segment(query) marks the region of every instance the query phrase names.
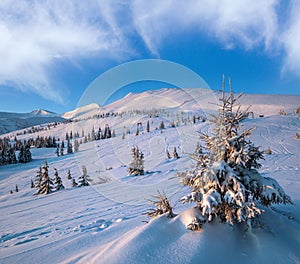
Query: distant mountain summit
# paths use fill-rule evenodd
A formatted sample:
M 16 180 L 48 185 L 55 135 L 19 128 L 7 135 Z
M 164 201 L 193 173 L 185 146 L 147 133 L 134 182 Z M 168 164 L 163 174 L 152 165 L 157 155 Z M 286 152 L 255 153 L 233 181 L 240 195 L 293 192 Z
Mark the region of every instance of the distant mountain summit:
M 38 109 L 34 110 L 31 112 L 30 113 L 31 116 L 44 117 L 51 117 L 60 116 L 57 113 L 42 109 Z
M 36 109 L 31 112 L 27 113 L 20 113 L 4 112 L 0 112 L 0 135 L 3 134 L 8 133 L 12 131 L 18 130 L 37 125 L 53 122 L 61 122 L 66 120 L 56 113 L 47 110 L 41 109 Z

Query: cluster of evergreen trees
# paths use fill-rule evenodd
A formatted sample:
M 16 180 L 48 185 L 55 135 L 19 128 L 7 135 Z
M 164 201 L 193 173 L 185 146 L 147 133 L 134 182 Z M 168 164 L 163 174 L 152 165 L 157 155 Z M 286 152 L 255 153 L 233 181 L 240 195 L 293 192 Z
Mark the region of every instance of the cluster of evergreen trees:
M 67 154 L 72 154 L 74 152 L 78 152 L 79 150 L 80 143 L 79 142 L 76 138 L 74 141 L 72 146 L 72 143 L 70 142 L 70 138 L 69 140 L 68 138 L 66 146 L 67 148 Z M 63 139 L 60 145 L 58 142 L 56 152 L 57 156 L 64 156 L 65 153 L 64 152 L 65 144 Z
M 31 161 L 32 159 L 31 150 L 30 152 L 30 147 L 27 145 L 22 144 L 20 147 L 20 151 L 18 155 L 18 159 L 17 159 L 15 151 L 15 147 L 11 145 L 8 138 L 1 139 L 0 137 L 0 165 L 12 164 L 21 163 L 26 163 Z
M 36 148 L 53 148 L 57 147 L 57 139 L 54 137 L 48 137 L 38 136 L 35 138 L 31 138 L 22 140 L 22 141 L 17 139 L 15 136 L 13 145 L 16 150 L 20 150 L 22 145 L 25 146 L 32 146 Z
M 49 194 L 53 192 L 58 191 L 65 189 L 61 178 L 58 173 L 58 169 L 54 168 L 54 173 L 53 178 L 50 177 L 49 172 L 49 166 L 47 162 L 48 161 L 45 161 L 43 166 L 40 166 L 38 170 L 36 176 L 35 181 L 34 183 L 31 179 L 31 188 L 36 188 L 37 190 L 38 191 L 34 194 L 36 195 L 45 194 Z M 82 174 L 79 178 L 78 184 L 75 179 L 76 178 L 72 178 L 70 170 L 68 171 L 67 178 L 68 180 L 72 180 L 71 186 L 76 187 L 89 186 L 89 177 L 87 173 L 87 170 L 85 166 L 82 166 Z
M 111 130 L 111 129 L 107 123 L 103 131 L 100 126 L 96 131 L 94 127 L 93 127 L 91 132 L 84 136 L 83 144 L 84 143 L 86 143 L 92 141 L 98 140 L 112 138 L 110 137 L 115 137 L 116 135 L 114 130 Z M 84 134 L 84 132 L 81 133 Z

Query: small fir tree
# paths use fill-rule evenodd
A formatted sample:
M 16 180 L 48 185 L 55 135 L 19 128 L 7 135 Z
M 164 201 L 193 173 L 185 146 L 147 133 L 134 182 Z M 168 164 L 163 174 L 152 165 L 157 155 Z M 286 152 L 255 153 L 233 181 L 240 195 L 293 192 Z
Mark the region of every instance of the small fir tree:
M 287 204 L 292 203 L 291 199 L 274 179 L 262 176 L 257 170 L 261 167 L 259 160 L 263 158 L 262 152 L 249 139 L 253 128 L 241 130 L 240 123 L 248 117 L 248 110 L 242 112 L 236 102 L 239 97 L 235 98 L 230 83 L 230 94 L 226 95 L 223 88 L 222 96 L 220 101 L 218 114 L 212 116 L 212 122 L 214 126 L 211 134 L 202 134 L 201 137 L 205 144 L 205 152 L 199 155 L 197 165 L 194 170 L 180 174 L 179 175 L 183 184 L 189 186 L 191 190 L 190 194 L 182 198 L 182 202 L 195 202 L 202 213 L 203 221 L 211 221 L 217 217 L 223 221 L 231 223 L 246 222 L 250 223 L 250 220 L 263 212 L 259 207 L 259 204 L 269 206 L 274 203 L 282 203 Z
M 15 192 L 18 192 L 19 190 L 17 183 L 15 186 Z
M 74 152 L 78 152 L 79 148 L 79 143 L 77 139 L 75 139 L 74 142 Z
M 55 152 L 58 158 L 60 155 L 59 146 L 57 146 L 56 150 L 57 151 Z
M 72 182 L 71 186 L 73 187 L 77 187 L 78 185 L 78 184 L 74 178 L 72 178 Z
M 73 152 L 73 148 L 71 142 L 70 144 L 70 140 L 68 140 L 67 143 L 67 152 L 68 154 L 72 154 Z
M 40 188 L 41 188 L 41 184 L 43 179 L 42 167 L 40 166 L 37 172 L 35 179 L 35 186 L 37 190 L 37 195 Z
M 64 156 L 64 146 L 63 141 L 60 148 L 60 156 Z
M 166 151 L 166 157 L 167 159 L 171 159 L 171 156 L 167 148 Z
M 40 184 L 38 186 L 38 194 L 49 194 L 53 192 L 53 180 L 49 177 L 49 173 L 48 171 L 49 167 L 47 162 L 46 160 L 43 167 L 42 178 Z
M 176 147 L 174 147 L 173 152 L 173 158 L 175 159 L 179 159 L 179 155 L 178 155 Z
M 129 166 L 128 171 L 130 175 L 135 175 L 135 176 L 139 175 L 143 175 L 144 173 L 144 154 L 139 150 L 138 146 L 134 146 L 132 149 L 132 161 Z
M 88 177 L 89 177 L 87 173 L 87 169 L 86 166 L 83 165 L 82 168 L 82 174 L 79 178 L 79 187 L 85 186 L 89 186 Z
M 68 180 L 71 180 L 72 178 L 70 170 L 68 170 L 67 177 Z
M 159 129 L 164 129 L 165 127 L 164 122 L 162 120 L 159 126 Z
M 24 146 L 22 145 L 20 149 L 20 151 L 18 157 L 18 162 L 21 163 L 26 163 L 25 150 Z
M 55 189 L 58 191 L 65 189 L 64 185 L 63 185 L 61 177 L 58 175 L 58 172 L 56 168 L 53 169 L 55 170 L 54 177 L 54 182 L 56 185 Z
M 156 208 L 154 209 L 149 209 L 149 211 L 144 214 L 149 217 L 154 218 L 161 215 L 165 214 L 170 218 L 175 216 L 175 214 L 173 212 L 173 207 L 171 206 L 169 201 L 167 197 L 164 192 L 157 191 L 158 195 L 152 196 L 155 200 L 150 200 L 151 203 L 155 205 Z
M 149 134 L 150 130 L 150 124 L 148 119 L 146 127 L 146 132 L 148 132 Z
M 28 145 L 25 149 L 25 158 L 26 162 L 28 162 L 32 161 L 32 155 L 30 149 L 30 148 Z
M 8 163 L 12 164 L 16 164 L 17 162 L 16 156 L 15 153 L 15 149 L 11 147 L 9 150 L 9 158 L 10 162 Z
M 33 180 L 31 178 L 30 186 L 31 188 L 35 188 L 35 186 Z

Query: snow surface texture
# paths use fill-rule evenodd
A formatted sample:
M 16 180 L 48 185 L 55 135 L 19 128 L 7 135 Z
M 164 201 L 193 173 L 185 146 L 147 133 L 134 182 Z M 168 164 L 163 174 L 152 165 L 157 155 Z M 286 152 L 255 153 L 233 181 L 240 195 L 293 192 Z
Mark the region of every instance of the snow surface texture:
M 184 102 L 188 96 L 180 90 L 163 90 L 137 94 L 131 94 L 119 101 L 104 107 L 108 110 L 121 111 L 136 109 L 153 108 L 153 96 L 159 94 L 161 99 L 159 106 L 168 110 L 163 116 L 149 118 L 148 114 L 136 115 L 127 114 L 122 117 L 110 117 L 103 119 L 89 119 L 67 124 L 62 124 L 48 130 L 33 134 L 18 136 L 18 139 L 49 135 L 64 138 L 67 131 L 90 131 L 94 125 L 103 127 L 107 124 L 116 131 L 116 138 L 90 142 L 80 145 L 78 153 L 57 157 L 54 149 L 32 149 L 33 162 L 0 166 L 0 263 L 203 263 L 300 263 L 300 183 L 299 179 L 300 165 L 300 140 L 294 140 L 295 132 L 300 133 L 300 117 L 296 115 L 278 115 L 279 101 L 287 113 L 292 113 L 300 103 L 299 98 L 285 101 L 284 96 L 268 96 L 269 105 L 263 118 L 258 118 L 259 111 L 254 119 L 249 119 L 244 123 L 245 127 L 256 126 L 252 140 L 264 149 L 271 148 L 272 154 L 266 155 L 260 170 L 264 176 L 275 178 L 296 204 L 289 206 L 275 206 L 265 211 L 250 229 L 243 225 L 234 227 L 214 221 L 204 225 L 203 230 L 195 233 L 185 228 L 199 212 L 176 201 L 189 192 L 187 188 L 178 184 L 178 179 L 174 177 L 176 173 L 189 169 L 195 165 L 188 154 L 194 152 L 198 137 L 197 130 L 205 131 L 209 130 L 208 122 L 194 124 L 186 123 L 174 128 L 169 128 L 168 123 L 179 112 L 190 114 L 198 114 L 196 101 Z M 30 180 L 34 179 L 39 165 L 43 164 L 46 158 L 49 165 L 49 175 L 53 176 L 56 167 L 66 189 L 46 195 L 33 196 L 36 190 L 30 188 Z M 162 216 L 147 223 L 148 219 L 142 214 L 153 206 L 145 201 L 158 190 L 164 190 L 173 205 L 177 203 L 174 212 L 179 215 L 172 219 Z M 131 147 L 137 144 L 145 156 L 145 174 L 140 176 L 128 176 L 127 166 L 131 161 Z M 81 165 L 85 165 L 94 185 L 80 188 L 71 188 L 71 181 L 67 179 L 68 169 L 77 182 L 81 174 Z M 73 112 L 76 119 L 97 115 L 102 110 L 93 106 Z M 166 147 L 171 151 L 176 146 L 180 159 L 166 159 Z M 247 101 L 247 94 L 241 102 L 246 105 L 255 101 L 261 104 L 259 96 L 250 95 L 255 99 Z M 142 122 L 145 130 L 135 136 L 136 122 Z M 166 130 L 156 130 L 162 120 L 166 123 Z M 145 131 L 146 121 L 150 119 L 150 134 Z M 131 129 L 131 134 L 122 137 L 125 127 Z M 8 193 L 18 183 L 19 193 Z M 104 177 L 111 179 L 107 183 L 99 184 Z M 135 105 L 131 104 L 130 96 L 135 98 Z M 195 89 L 189 92 L 196 94 Z M 14 136 L 15 132 L 8 134 Z

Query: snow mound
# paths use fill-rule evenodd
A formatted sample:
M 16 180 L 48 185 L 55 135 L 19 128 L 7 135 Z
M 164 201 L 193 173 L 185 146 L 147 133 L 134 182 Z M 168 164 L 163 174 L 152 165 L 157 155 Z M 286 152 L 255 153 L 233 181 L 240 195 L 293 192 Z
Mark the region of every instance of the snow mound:
M 171 219 L 164 215 L 155 219 L 144 225 L 126 233 L 103 249 L 98 251 L 94 250 L 79 261 L 82 263 L 156 263 L 209 263 L 299 263 L 300 259 L 300 251 L 299 253 L 300 240 L 299 203 L 297 206 L 297 215 L 291 215 L 281 207 L 277 207 L 273 210 L 267 209 L 265 213 L 251 230 L 244 225 L 235 227 L 215 221 L 209 224 L 205 224 L 201 231 L 194 232 L 186 229 L 186 225 L 191 222 L 198 213 L 197 209 L 190 209 Z M 273 219 L 271 222 L 267 219 Z
M 94 103 L 92 103 L 81 107 L 79 107 L 74 110 L 67 112 L 64 113 L 60 116 L 66 119 L 70 119 L 75 118 L 79 116 L 83 115 L 87 113 L 90 113 L 91 115 L 91 112 L 97 111 L 98 114 L 99 107 L 100 108 L 98 104 Z

